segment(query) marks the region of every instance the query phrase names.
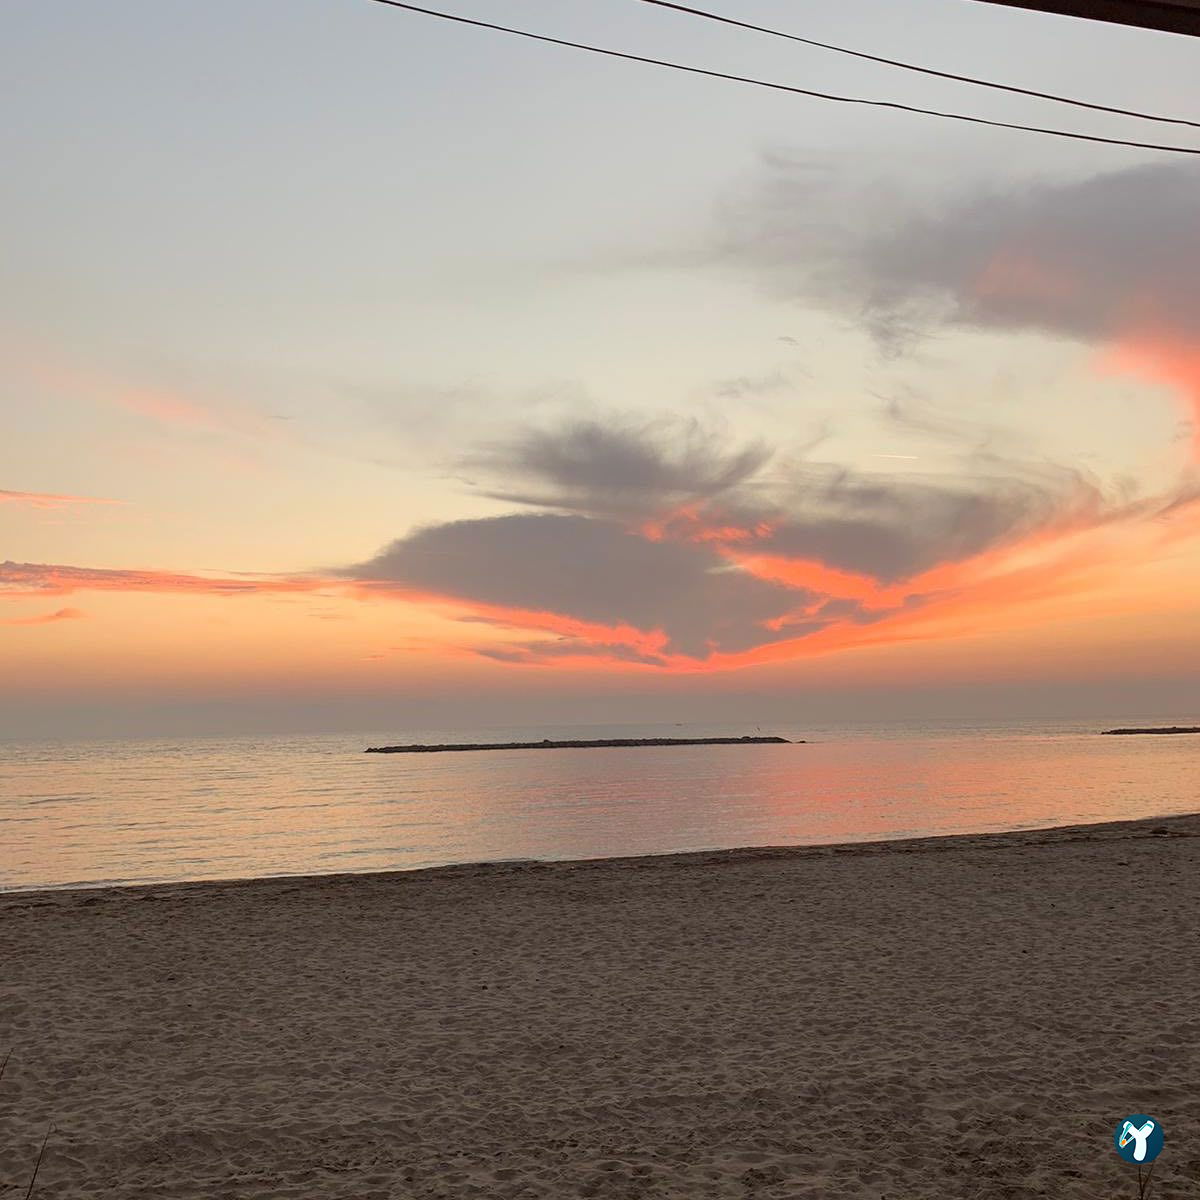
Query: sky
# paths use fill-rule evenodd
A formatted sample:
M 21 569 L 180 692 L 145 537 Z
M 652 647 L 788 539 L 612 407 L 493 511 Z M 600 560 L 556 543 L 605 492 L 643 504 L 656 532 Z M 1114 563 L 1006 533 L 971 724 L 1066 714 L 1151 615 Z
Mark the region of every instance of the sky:
M 726 721 L 1200 713 L 1200 159 L 835 103 L 583 54 L 358 0 L 261 0 L 248 4 L 66 0 L 6 12 L 0 57 L 12 114 L 0 136 L 6 179 L 0 211 L 0 737 L 499 725 L 521 722 Z M 744 0 L 719 12 L 890 58 L 1130 109 L 1197 120 L 1194 40 L 961 0 Z M 914 74 L 625 0 L 447 0 L 446 10 L 565 38 L 820 90 L 1137 141 L 1200 146 L 1200 129 L 1114 116 Z

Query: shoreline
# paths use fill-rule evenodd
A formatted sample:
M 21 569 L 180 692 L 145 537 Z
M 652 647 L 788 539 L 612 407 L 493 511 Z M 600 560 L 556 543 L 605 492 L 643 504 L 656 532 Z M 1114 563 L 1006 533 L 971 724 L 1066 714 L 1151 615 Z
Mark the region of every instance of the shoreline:
M 1200 836 L 1200 831 L 1176 831 L 1174 825 L 1200 823 L 1200 809 L 1193 813 L 1143 817 L 1129 820 L 1028 828 L 992 832 L 939 834 L 845 842 L 716 848 L 647 854 L 555 859 L 498 859 L 381 870 L 304 873 L 131 883 L 70 883 L 51 886 L 0 890 L 0 910 L 14 898 L 75 897 L 85 898 L 149 891 L 155 892 L 304 885 L 329 882 L 376 881 L 493 875 L 498 877 L 530 871 L 652 867 L 657 866 L 734 866 L 744 862 L 802 860 L 835 856 L 856 856 L 1031 848 L 1075 842 L 1111 841 L 1137 837 Z M 1166 834 L 1153 832 L 1160 827 Z

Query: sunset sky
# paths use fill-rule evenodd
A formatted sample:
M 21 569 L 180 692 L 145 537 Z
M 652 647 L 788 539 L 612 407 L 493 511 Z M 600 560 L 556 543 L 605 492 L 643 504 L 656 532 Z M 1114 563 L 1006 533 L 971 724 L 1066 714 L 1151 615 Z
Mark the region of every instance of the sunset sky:
M 1 57 L 13 121 L 5 122 L 0 345 L 0 736 L 608 721 L 1128 713 L 1200 715 L 1200 158 L 1077 142 L 793 96 L 530 43 L 357 0 L 261 0 L 253 4 L 67 0 L 7 12 Z M 1198 122 L 1195 40 L 954 0 L 730 0 L 710 6 L 748 20 L 892 58 Z M 1200 147 L 1200 129 L 1110 116 L 906 73 L 623 0 L 448 0 L 442 8 L 553 35 L 812 88 L 1130 139 Z

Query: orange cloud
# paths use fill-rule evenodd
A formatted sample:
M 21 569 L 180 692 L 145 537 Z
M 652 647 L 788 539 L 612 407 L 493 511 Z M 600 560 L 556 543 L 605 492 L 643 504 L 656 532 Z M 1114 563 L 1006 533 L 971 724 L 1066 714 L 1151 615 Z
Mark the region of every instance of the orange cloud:
M 52 595 L 65 595 L 80 591 L 249 597 L 258 595 L 334 592 L 362 600 L 395 599 L 436 608 L 464 622 L 488 625 L 498 628 L 542 633 L 629 649 L 639 655 L 658 656 L 665 641 L 665 634 L 643 631 L 627 625 L 609 626 L 550 612 L 499 607 L 409 588 L 390 581 L 351 580 L 311 576 L 210 576 L 149 570 L 122 570 L 87 568 L 58 564 L 31 564 L 11 562 L 0 563 L 0 595 L 15 599 Z M 10 620 L 7 624 L 38 624 L 66 617 L 55 616 Z M 71 616 L 82 615 L 76 609 L 59 610 Z
M 25 618 L 11 618 L 0 620 L 0 624 L 11 626 L 32 626 L 49 624 L 67 620 L 81 619 L 86 615 L 83 611 L 75 608 L 63 608 L 53 612 Z
M 861 647 L 914 641 L 949 640 L 967 635 L 1015 630 L 1043 620 L 1048 609 L 1084 608 L 1093 616 L 1102 611 L 1137 612 L 1139 603 L 1124 596 L 1124 586 L 1140 566 L 1179 541 L 1200 538 L 1200 506 L 1193 495 L 1174 504 L 1133 506 L 1125 521 L 1115 520 L 1089 527 L 1076 524 L 1043 531 L 960 562 L 945 563 L 897 584 L 884 586 L 869 577 L 833 570 L 821 564 L 766 556 L 736 555 L 739 565 L 763 577 L 860 601 L 865 609 L 881 610 L 880 619 L 863 624 L 847 619 L 805 636 L 765 644 L 737 654 L 717 654 L 702 662 L 677 656 L 664 665 L 673 671 L 725 670 L 815 656 Z
M 739 547 L 726 549 L 726 556 L 740 567 L 761 578 L 782 583 L 797 589 L 808 589 L 825 595 L 860 600 L 872 607 L 889 604 L 888 594 L 895 591 L 881 585 L 870 576 L 834 568 L 813 560 L 795 559 L 777 555 L 743 552 Z
M 708 520 L 704 506 L 700 501 L 678 506 L 665 515 L 648 520 L 637 528 L 637 532 L 649 541 L 676 540 L 680 541 L 729 543 L 749 541 L 768 537 L 772 531 L 771 523 L 762 520 L 748 527 L 727 523 L 715 524 Z
M 667 637 L 663 631 L 646 631 L 627 624 L 608 625 L 584 620 L 551 611 L 500 606 L 411 588 L 391 581 L 354 580 L 346 584 L 347 590 L 360 598 L 395 598 L 438 608 L 466 624 L 478 624 L 500 629 L 548 634 L 575 642 L 582 646 L 599 644 L 630 651 L 646 661 L 661 661 Z M 580 656 L 595 662 L 591 655 L 581 649 Z M 527 654 L 521 660 L 534 661 Z M 500 643 L 499 650 L 504 652 L 505 644 Z
M 128 502 L 113 499 L 57 494 L 23 492 L 0 489 L 0 503 L 23 505 L 37 509 L 60 509 L 77 505 L 121 505 Z
M 64 595 L 83 590 L 128 592 L 199 593 L 219 595 L 259 594 L 269 592 L 311 592 L 330 585 L 330 581 L 317 577 L 251 576 L 217 577 L 149 570 L 122 570 L 87 568 L 56 564 L 36 564 L 7 561 L 0 563 L 0 595 L 16 596 Z
M 1041 622 L 1048 607 L 1077 608 L 1082 605 L 1092 615 L 1130 605 L 1126 587 L 1139 568 L 1181 540 L 1200 538 L 1200 508 L 1194 499 L 1159 514 L 1155 521 L 1107 524 L 1087 529 L 1065 529 L 988 551 L 967 561 L 944 564 L 898 585 L 879 589 L 866 600 L 896 606 L 880 620 L 860 628 L 846 623 L 795 642 L 758 647 L 732 666 L 872 644 L 918 640 L 947 640 L 968 634 L 1002 632 Z

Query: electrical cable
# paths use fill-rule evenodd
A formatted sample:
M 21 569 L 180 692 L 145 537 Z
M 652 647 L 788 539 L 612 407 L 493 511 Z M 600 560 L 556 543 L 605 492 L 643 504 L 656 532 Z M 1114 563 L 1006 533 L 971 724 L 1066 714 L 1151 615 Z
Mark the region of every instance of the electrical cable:
M 992 127 L 1021 131 L 1080 141 L 1169 153 L 1200 155 L 1200 148 L 1152 143 L 1095 135 L 1074 131 L 1002 121 L 953 112 L 924 108 L 895 101 L 875 100 L 830 93 L 650 57 L 555 37 L 424 7 L 401 0 L 371 0 L 375 3 L 456 23 L 500 32 L 538 42 L 571 48 L 599 55 L 661 67 L 686 73 L 725 80 L 838 103 L 884 108 Z

